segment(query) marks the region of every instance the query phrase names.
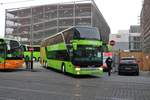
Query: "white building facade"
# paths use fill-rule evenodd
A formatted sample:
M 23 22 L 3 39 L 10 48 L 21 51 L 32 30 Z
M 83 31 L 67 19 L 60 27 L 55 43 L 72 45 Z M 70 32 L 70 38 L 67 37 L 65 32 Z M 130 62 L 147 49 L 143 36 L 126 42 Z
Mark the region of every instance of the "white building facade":
M 109 39 L 110 41 L 113 40 L 115 41 L 115 44 L 112 49 L 115 51 L 124 50 L 129 50 L 129 31 L 127 30 L 125 31 L 124 29 L 123 31 L 121 30 L 117 32 L 119 33 L 117 34 L 110 34 Z

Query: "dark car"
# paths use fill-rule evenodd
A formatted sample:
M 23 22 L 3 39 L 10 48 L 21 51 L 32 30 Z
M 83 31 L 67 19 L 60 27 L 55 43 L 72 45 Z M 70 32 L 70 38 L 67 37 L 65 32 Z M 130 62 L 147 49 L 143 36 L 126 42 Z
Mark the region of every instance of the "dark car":
M 136 58 L 128 57 L 126 58 L 121 58 L 120 63 L 118 67 L 118 75 L 122 74 L 123 73 L 129 73 L 137 75 L 139 75 L 139 68 Z

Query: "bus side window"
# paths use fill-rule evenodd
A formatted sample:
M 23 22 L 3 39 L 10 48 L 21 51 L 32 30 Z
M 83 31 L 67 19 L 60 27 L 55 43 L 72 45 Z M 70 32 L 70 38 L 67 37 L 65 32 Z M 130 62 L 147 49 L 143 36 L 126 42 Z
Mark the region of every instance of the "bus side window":
M 54 40 L 55 44 L 63 42 L 63 39 L 61 34 L 60 34 L 58 35 L 54 38 Z
M 73 39 L 73 30 L 71 29 L 69 30 L 68 30 L 64 32 L 63 33 L 67 44 L 69 44 L 71 42 L 69 41 Z
M 58 51 L 56 54 L 56 59 L 63 60 L 69 60 L 69 56 L 67 55 L 67 51 L 65 50 L 61 50 L 63 51 Z
M 80 35 L 79 30 L 78 32 L 75 28 L 74 30 L 74 33 L 73 38 L 77 39 L 78 37 L 79 39 Z

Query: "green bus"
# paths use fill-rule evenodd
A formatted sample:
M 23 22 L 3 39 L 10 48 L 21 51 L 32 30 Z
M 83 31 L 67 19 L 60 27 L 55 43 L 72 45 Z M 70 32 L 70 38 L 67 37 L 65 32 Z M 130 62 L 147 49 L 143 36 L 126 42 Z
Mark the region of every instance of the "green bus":
M 76 75 L 102 75 L 103 73 L 102 65 L 103 61 L 102 52 L 102 43 L 101 39 L 100 34 L 97 29 L 98 28 L 92 27 L 78 27 L 73 26 L 52 36 L 45 38 L 47 39 L 42 40 L 41 45 L 40 51 L 41 55 L 40 64 L 41 62 L 42 66 L 49 67 L 59 70 L 63 73 L 70 73 Z
M 33 52 L 32 50 L 33 54 L 33 60 L 35 61 L 39 61 L 40 59 L 40 45 L 32 45 L 34 46 L 28 45 L 22 45 L 24 50 L 24 58 L 27 54 L 30 58 L 31 60 L 31 50 L 29 50 L 33 48 Z
M 11 70 L 23 67 L 24 60 L 23 59 L 23 50 L 21 45 L 19 41 L 12 39 L 4 38 L 0 38 L 0 70 Z

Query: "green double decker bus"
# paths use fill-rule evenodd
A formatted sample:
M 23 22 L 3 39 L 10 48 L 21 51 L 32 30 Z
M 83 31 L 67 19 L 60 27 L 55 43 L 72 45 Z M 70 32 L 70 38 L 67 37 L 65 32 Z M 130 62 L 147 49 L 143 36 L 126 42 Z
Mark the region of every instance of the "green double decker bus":
M 41 45 L 40 52 L 41 57 L 40 62 L 42 65 L 43 66 L 53 68 L 59 70 L 63 73 L 70 73 L 76 75 L 102 75 L 103 71 L 102 67 L 101 67 L 103 63 L 102 50 L 102 43 L 101 39 L 100 34 L 97 29 L 98 28 L 92 27 L 77 27 L 74 26 L 58 33 L 43 40 L 42 39 Z
M 29 49 L 33 49 L 33 52 L 32 50 L 33 54 L 33 60 L 35 61 L 39 61 L 40 59 L 40 45 L 31 45 L 33 46 L 27 45 L 21 45 L 23 46 L 24 54 L 24 58 L 27 54 L 30 58 L 31 60 L 31 50 Z

